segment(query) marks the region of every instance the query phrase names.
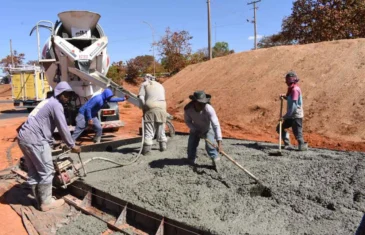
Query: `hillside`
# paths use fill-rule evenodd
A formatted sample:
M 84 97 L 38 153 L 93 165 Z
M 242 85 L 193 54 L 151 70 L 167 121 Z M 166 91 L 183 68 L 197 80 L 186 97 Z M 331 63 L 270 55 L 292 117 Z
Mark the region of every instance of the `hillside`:
M 344 150 L 365 150 L 365 100 L 364 89 L 365 59 L 365 38 L 355 40 L 344 40 L 296 46 L 285 46 L 238 53 L 224 57 L 216 58 L 210 61 L 189 66 L 164 83 L 166 91 L 169 110 L 177 119 L 176 125 L 181 132 L 187 130 L 183 122 L 183 106 L 189 102 L 188 96 L 195 90 L 204 90 L 212 95 L 212 103 L 216 110 L 222 126 L 224 136 L 254 140 L 276 142 L 278 137 L 275 130 L 279 115 L 280 103 L 279 94 L 286 93 L 287 87 L 283 80 L 287 71 L 292 70 L 296 71 L 300 79 L 299 83 L 303 92 L 305 117 L 304 122 L 304 129 L 305 139 L 313 147 L 323 147 Z M 284 113 L 286 109 L 286 103 L 284 103 Z

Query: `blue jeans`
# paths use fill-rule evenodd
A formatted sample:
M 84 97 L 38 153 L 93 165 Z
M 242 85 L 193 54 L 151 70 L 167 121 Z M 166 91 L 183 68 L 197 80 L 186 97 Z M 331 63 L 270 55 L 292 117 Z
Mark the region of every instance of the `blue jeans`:
M 188 159 L 193 160 L 195 160 L 196 156 L 197 149 L 201 137 L 199 133 L 196 133 L 190 132 L 188 142 L 188 148 L 187 152 L 188 156 Z M 218 153 L 217 149 L 210 145 L 209 143 L 205 142 L 205 148 L 210 158 L 215 159 L 217 156 L 218 158 Z M 217 145 L 215 138 L 215 134 L 212 128 L 208 129 L 210 130 L 201 138 L 206 138 L 216 145 Z
M 54 167 L 52 157 L 51 149 L 49 144 L 47 141 L 43 141 L 38 145 L 30 144 L 23 142 L 19 141 L 18 143 L 21 150 L 24 156 L 25 163 L 28 169 L 28 184 L 32 185 L 39 184 L 51 184 L 53 180 L 54 174 Z
M 79 113 L 76 118 L 76 125 L 75 130 L 72 135 L 73 140 L 75 141 L 83 132 L 87 127 L 87 124 L 84 115 Z M 98 137 L 102 135 L 102 129 L 101 124 L 98 118 L 97 117 L 93 117 L 95 118 L 92 118 L 93 122 L 93 128 L 96 133 L 95 137 Z

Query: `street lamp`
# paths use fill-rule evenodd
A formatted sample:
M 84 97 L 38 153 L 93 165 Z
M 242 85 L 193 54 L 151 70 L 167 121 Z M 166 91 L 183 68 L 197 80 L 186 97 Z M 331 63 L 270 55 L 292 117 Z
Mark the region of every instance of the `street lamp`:
M 156 76 L 155 73 L 155 69 L 156 71 L 155 66 L 155 54 L 154 49 L 155 43 L 154 36 L 155 32 L 153 27 L 148 22 L 144 21 L 142 22 L 146 24 L 151 28 L 152 33 L 152 37 L 153 41 L 152 45 L 153 53 L 153 60 L 154 72 L 154 76 Z

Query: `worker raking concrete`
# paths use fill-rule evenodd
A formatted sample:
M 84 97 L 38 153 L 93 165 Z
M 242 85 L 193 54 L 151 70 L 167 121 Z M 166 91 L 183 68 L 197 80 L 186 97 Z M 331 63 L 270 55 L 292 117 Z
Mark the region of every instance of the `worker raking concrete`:
M 212 160 L 213 164 L 217 171 L 219 166 L 217 162 L 221 159 L 218 155 L 218 151 L 221 152 L 223 151 L 222 146 L 222 135 L 220 125 L 218 118 L 214 109 L 210 103 L 211 95 L 207 94 L 203 91 L 197 91 L 193 95 L 188 96 L 192 101 L 184 107 L 184 119 L 186 124 L 190 130 L 188 142 L 188 148 L 187 152 L 188 156 L 188 162 L 191 164 L 195 164 L 197 148 L 199 144 L 200 138 L 208 139 L 212 143 L 216 146 L 216 142 L 218 142 L 218 150 L 206 141 L 205 146 L 207 153 Z
M 165 126 L 168 115 L 166 111 L 165 89 L 159 82 L 155 81 L 155 77 L 150 74 L 145 74 L 145 81 L 141 85 L 138 96 L 141 101 L 143 105 L 142 111 L 143 109 L 144 131 L 144 144 L 142 152 L 143 155 L 150 153 L 153 142 L 155 135 L 158 143 L 159 141 L 159 147 L 160 151 L 165 151 L 167 148 L 167 140 L 165 132 Z
M 289 133 L 285 129 L 292 127 L 293 132 L 295 137 L 298 142 L 298 150 L 305 151 L 309 148 L 306 142 L 304 142 L 302 130 L 303 128 L 303 116 L 304 118 L 302 92 L 298 84 L 299 80 L 298 75 L 294 72 L 288 72 L 285 78 L 285 81 L 288 87 L 287 94 L 281 94 L 279 98 L 287 100 L 287 112 L 281 119 L 284 121 L 282 125 L 282 138 L 284 142 L 284 148 L 288 150 L 294 150 L 290 143 Z M 279 132 L 280 128 L 278 124 L 277 129 L 278 134 Z
M 107 88 L 100 94 L 95 95 L 84 104 L 79 110 L 79 112 L 76 118 L 76 125 L 74 133 L 71 135 L 74 141 L 79 137 L 88 126 L 92 126 L 95 132 L 94 143 L 100 143 L 102 134 L 102 129 L 100 121 L 98 118 L 98 113 L 103 106 L 108 102 L 122 102 L 128 99 L 128 96 L 123 97 L 121 98 L 117 97 L 113 97 L 113 92 Z
M 52 183 L 54 175 L 54 167 L 51 152 L 51 146 L 53 143 L 53 133 L 56 127 L 65 143 L 74 153 L 80 153 L 80 147 L 76 146 L 72 138 L 68 128 L 64 113 L 63 104 L 68 103 L 71 95 L 72 90 L 67 82 L 60 82 L 55 88 L 53 97 L 47 99 L 38 104 L 34 110 L 30 113 L 27 120 L 20 128 L 18 135 L 18 143 L 21 150 L 24 155 L 26 165 L 28 169 L 28 182 L 31 187 L 33 195 L 37 203 L 36 207 L 44 212 L 64 205 L 64 199 L 55 200 L 52 196 Z

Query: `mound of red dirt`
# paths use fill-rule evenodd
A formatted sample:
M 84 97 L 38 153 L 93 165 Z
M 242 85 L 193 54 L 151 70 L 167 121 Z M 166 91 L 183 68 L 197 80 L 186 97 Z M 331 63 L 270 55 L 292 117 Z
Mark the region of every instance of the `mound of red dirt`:
M 11 85 L 9 84 L 4 84 L 0 85 L 0 100 L 11 99 L 12 94 L 11 91 Z
M 224 136 L 261 141 L 276 142 L 278 137 L 275 130 L 279 117 L 280 102 L 279 94 L 286 93 L 287 87 L 284 81 L 285 74 L 291 70 L 296 71 L 300 79 L 299 84 L 302 88 L 304 103 L 304 130 L 305 140 L 309 142 L 310 146 L 344 150 L 365 150 L 365 98 L 364 94 L 365 54 L 365 38 L 355 40 L 344 40 L 304 45 L 277 47 L 233 54 L 225 57 L 216 58 L 210 61 L 189 66 L 164 83 L 166 91 L 169 110 L 176 118 L 175 124 L 178 130 L 187 131 L 186 127 L 183 123 L 183 106 L 189 102 L 188 96 L 196 90 L 204 90 L 212 95 L 212 104 L 216 111 L 221 123 Z M 284 104 L 284 114 L 287 108 Z

